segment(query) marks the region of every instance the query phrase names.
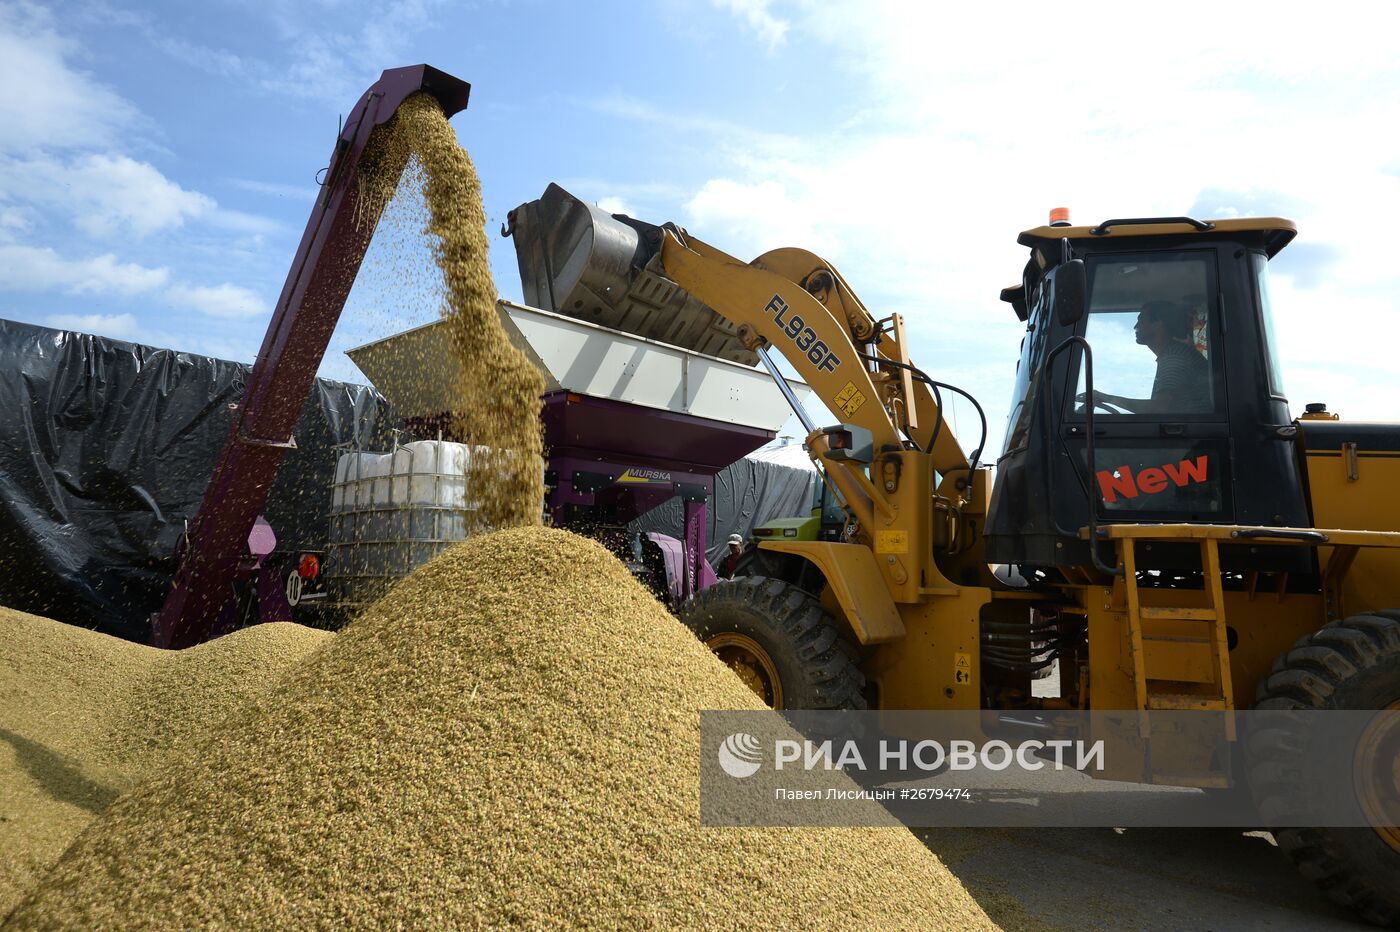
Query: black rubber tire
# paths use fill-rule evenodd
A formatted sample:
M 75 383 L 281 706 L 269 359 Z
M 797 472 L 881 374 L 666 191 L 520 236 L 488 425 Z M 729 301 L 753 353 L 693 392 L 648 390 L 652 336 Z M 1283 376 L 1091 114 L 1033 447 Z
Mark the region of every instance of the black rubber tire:
M 1334 622 L 1306 636 L 1275 661 L 1271 674 L 1260 683 L 1255 708 L 1262 711 L 1381 709 L 1400 699 L 1400 610 L 1387 610 Z M 1374 830 L 1363 828 L 1284 828 L 1272 830 L 1277 842 L 1301 872 L 1331 898 L 1378 926 L 1400 928 L 1400 853 Z M 1299 742 L 1261 741 L 1247 749 L 1249 781 L 1261 815 L 1275 821 L 1283 813 L 1306 811 L 1307 802 L 1295 796 L 1304 791 L 1309 762 L 1316 755 Z
M 770 656 L 782 688 L 785 709 L 867 709 L 863 691 L 866 681 L 857 664 L 858 652 L 817 599 L 787 582 L 760 576 L 747 576 L 718 582 L 692 598 L 680 610 L 679 617 L 703 642 L 720 633 L 739 633 L 754 639 Z

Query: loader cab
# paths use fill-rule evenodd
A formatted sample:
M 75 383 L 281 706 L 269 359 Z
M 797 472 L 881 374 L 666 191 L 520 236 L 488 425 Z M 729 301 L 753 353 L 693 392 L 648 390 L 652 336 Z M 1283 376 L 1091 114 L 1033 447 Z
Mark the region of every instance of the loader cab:
M 755 525 L 751 533 L 756 544 L 764 540 L 784 539 L 788 540 L 841 542 L 846 524 L 846 515 L 840 503 L 826 482 L 819 479 L 814 483 L 810 510 L 807 516 L 779 518 Z
M 988 525 L 988 561 L 1038 567 L 1090 565 L 1088 546 L 1078 532 L 1089 524 L 1091 506 L 1097 523 L 1191 523 L 1310 526 L 1293 426 L 1274 354 L 1267 281 L 1268 261 L 1296 234 L 1291 222 L 1274 218 L 1207 223 L 1184 218 L 1109 221 L 1097 227 L 1043 227 L 1024 232 L 1018 241 L 1032 249 L 1021 283 L 1002 294 L 1026 323 L 1005 442 L 998 466 Z M 1304 571 L 1297 551 L 1239 548 L 1226 561 L 1235 569 Z M 1150 566 L 1171 569 L 1173 554 L 1161 553 Z M 1093 463 L 1089 462 L 1087 437 L 1092 429 Z

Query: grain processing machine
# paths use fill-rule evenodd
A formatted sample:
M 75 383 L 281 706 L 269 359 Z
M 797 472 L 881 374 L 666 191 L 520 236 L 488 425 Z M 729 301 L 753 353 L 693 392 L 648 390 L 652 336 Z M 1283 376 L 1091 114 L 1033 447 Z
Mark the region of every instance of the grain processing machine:
M 742 364 L 562 314 L 500 300 L 498 315 L 511 339 L 541 371 L 547 381 L 541 413 L 547 457 L 545 513 L 551 523 L 599 538 L 649 581 L 660 596 L 677 605 L 715 580 L 705 557 L 707 504 L 714 493 L 714 474 L 774 438 L 790 414 L 788 402 L 766 373 Z M 349 351 L 351 358 L 418 436 L 451 439 L 451 388 L 462 376 L 459 359 L 451 350 L 444 325 L 438 321 Z M 393 573 L 394 568 L 355 559 L 349 552 L 376 544 L 345 536 L 332 544 L 327 573 L 348 585 L 337 586 L 343 599 L 376 574 Z M 627 523 L 676 496 L 683 500 L 684 540 L 653 532 L 644 536 L 637 553 L 625 530 Z M 400 508 L 408 504 L 361 497 L 338 510 Z M 397 565 L 400 576 L 435 550 L 430 546 Z M 795 398 L 807 395 L 807 385 L 794 379 L 786 385 Z M 439 534 L 425 544 L 446 545 L 452 537 Z

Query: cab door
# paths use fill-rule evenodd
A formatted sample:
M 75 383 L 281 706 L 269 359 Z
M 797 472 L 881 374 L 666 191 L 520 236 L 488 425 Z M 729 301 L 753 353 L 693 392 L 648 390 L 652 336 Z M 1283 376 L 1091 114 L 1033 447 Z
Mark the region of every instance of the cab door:
M 1074 464 L 1102 523 L 1176 522 L 1233 523 L 1235 519 L 1229 401 L 1226 377 L 1217 249 L 1208 247 L 1170 251 L 1102 254 L 1086 256 L 1088 299 L 1081 332 L 1092 348 L 1092 397 L 1082 358 L 1071 377 L 1077 380 L 1073 391 L 1065 393 L 1065 409 L 1060 428 Z M 1088 464 L 1085 440 L 1090 405 L 1093 411 L 1095 463 Z

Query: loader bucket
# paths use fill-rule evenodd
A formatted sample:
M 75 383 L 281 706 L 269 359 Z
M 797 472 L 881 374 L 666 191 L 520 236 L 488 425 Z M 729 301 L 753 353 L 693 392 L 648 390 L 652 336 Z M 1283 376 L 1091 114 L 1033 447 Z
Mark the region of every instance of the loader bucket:
M 749 366 L 756 365 L 759 357 L 739 340 L 735 327 L 663 274 L 659 257 L 662 228 L 621 214 L 612 215 L 577 198 L 552 182 L 541 197 L 511 210 L 506 235 L 514 238 L 525 304 L 605 327 Z

